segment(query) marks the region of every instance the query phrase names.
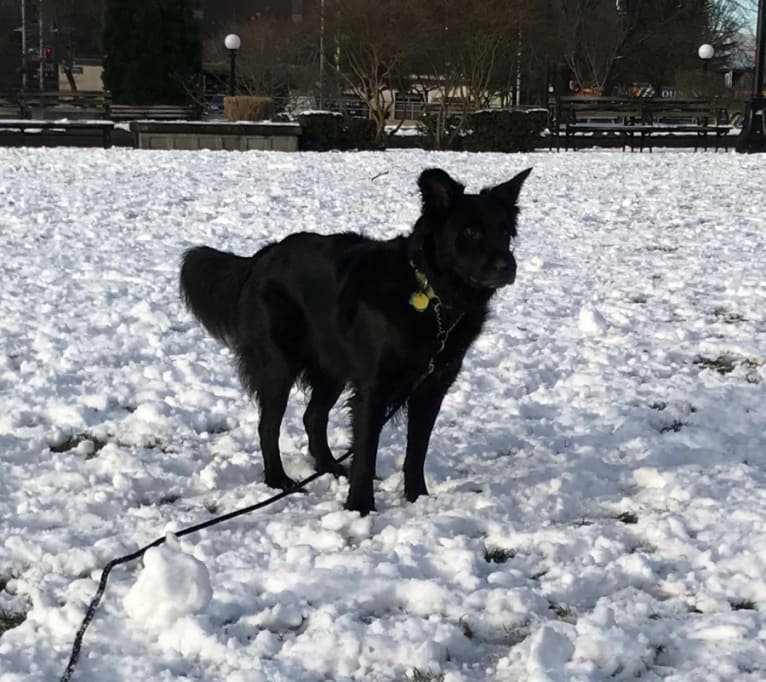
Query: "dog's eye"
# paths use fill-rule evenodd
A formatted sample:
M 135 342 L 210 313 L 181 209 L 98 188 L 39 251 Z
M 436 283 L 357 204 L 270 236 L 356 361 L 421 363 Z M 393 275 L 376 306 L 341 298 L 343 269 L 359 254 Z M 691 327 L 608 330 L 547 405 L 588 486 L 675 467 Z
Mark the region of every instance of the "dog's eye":
M 482 237 L 482 232 L 480 228 L 474 225 L 468 225 L 463 229 L 463 233 L 466 238 L 473 240 L 478 240 Z

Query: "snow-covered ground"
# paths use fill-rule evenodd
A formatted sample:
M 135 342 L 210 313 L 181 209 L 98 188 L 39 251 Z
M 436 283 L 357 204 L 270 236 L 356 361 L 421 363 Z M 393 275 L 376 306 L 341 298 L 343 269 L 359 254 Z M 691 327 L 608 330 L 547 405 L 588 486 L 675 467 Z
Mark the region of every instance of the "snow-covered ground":
M 409 505 L 401 494 L 404 429 L 394 422 L 382 434 L 376 513 L 363 519 L 342 509 L 347 483 L 327 478 L 268 509 L 175 541 L 112 574 L 104 601 L 88 631 L 74 680 L 101 682 L 190 680 L 240 682 L 459 680 L 554 682 L 613 680 L 766 680 L 766 193 L 763 157 L 690 152 L 481 155 L 412 152 L 310 154 L 1 149 L 0 165 L 0 681 L 58 680 L 103 564 L 167 533 L 268 497 L 257 447 L 257 411 L 241 393 L 228 355 L 184 312 L 176 292 L 179 257 L 188 246 L 204 243 L 245 254 L 296 230 L 356 230 L 386 238 L 409 230 L 419 210 L 415 178 L 425 166 L 442 166 L 476 190 L 535 166 L 522 194 L 518 281 L 497 297 L 494 318 L 470 354 L 437 423 L 426 467 L 431 496 Z M 280 438 L 288 473 L 301 478 L 312 470 L 301 420 L 304 396 L 295 391 Z M 339 455 L 348 443 L 347 415 L 340 409 L 333 414 L 329 437 Z

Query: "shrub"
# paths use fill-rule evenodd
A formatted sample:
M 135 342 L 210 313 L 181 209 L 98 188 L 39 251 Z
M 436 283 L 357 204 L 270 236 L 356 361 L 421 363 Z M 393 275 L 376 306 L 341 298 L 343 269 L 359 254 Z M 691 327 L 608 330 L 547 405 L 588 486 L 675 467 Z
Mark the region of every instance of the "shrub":
M 462 137 L 459 131 L 461 124 L 461 117 L 457 116 L 445 116 L 441 113 L 427 113 L 420 119 L 419 125 L 423 135 L 425 149 L 441 149 L 462 150 Z
M 300 149 L 308 151 L 323 151 L 340 148 L 340 142 L 342 135 L 342 115 L 334 112 L 313 112 L 298 115 L 298 121 L 301 126 Z
M 357 117 L 344 117 L 344 125 L 343 130 L 349 149 L 372 149 L 376 148 L 376 125 L 374 121 L 370 119 Z
M 539 109 L 528 111 L 489 110 L 478 111 L 469 115 L 467 133 L 463 138 L 463 148 L 470 151 L 515 152 L 527 152 L 533 150 L 547 124 L 548 111 Z
M 302 129 L 300 140 L 300 149 L 308 151 L 346 150 L 353 149 L 375 149 L 375 137 L 376 127 L 373 120 L 362 118 L 345 116 L 335 112 L 311 112 L 298 115 L 298 120 Z
M 271 117 L 273 100 L 269 97 L 249 96 L 226 96 L 224 99 L 224 114 L 227 119 L 233 121 L 256 121 L 267 120 Z

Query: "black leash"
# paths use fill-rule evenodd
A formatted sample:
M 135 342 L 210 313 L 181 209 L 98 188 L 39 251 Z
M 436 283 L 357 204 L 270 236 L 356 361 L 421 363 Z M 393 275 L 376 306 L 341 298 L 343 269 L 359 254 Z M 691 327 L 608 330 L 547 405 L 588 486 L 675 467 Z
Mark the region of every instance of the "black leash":
M 103 568 L 97 591 L 88 607 L 83 621 L 76 635 L 71 654 L 66 670 L 61 678 L 61 682 L 70 682 L 76 666 L 78 662 L 85 633 L 91 622 L 105 592 L 109 575 L 116 566 L 136 560 L 142 557 L 148 549 L 162 545 L 166 542 L 166 537 L 161 537 L 132 553 L 112 560 Z M 301 491 L 307 485 L 328 472 L 316 472 L 298 482 L 294 486 L 260 502 L 231 512 L 173 533 L 177 537 L 182 537 L 216 525 L 223 522 L 268 506 L 290 495 Z M 351 448 L 335 461 L 341 463 L 352 455 Z M 387 416 L 386 421 L 399 409 L 400 405 Z
M 166 537 L 161 537 L 132 553 L 109 561 L 102 571 L 97 591 L 87 608 L 83 621 L 76 634 L 70 658 L 60 682 L 70 682 L 79 659 L 85 633 L 93 619 L 106 589 L 108 578 L 113 568 L 140 558 L 151 548 L 159 546 L 166 542 Z M 292 494 L 302 491 L 304 487 L 328 472 L 316 472 L 297 482 L 294 486 L 260 502 L 228 513 L 173 533 L 178 538 L 185 536 L 266 507 Z M 384 425 L 406 403 L 408 398 L 435 370 L 435 360 L 444 349 L 449 335 L 462 318 L 461 314 L 454 323 L 447 328 L 443 326 L 441 315 L 441 301 L 436 297 L 434 308 L 437 324 L 437 349 L 430 359 L 427 370 L 415 383 L 406 396 L 390 409 L 384 419 Z M 354 451 L 350 448 L 335 461 L 341 463 L 350 457 Z

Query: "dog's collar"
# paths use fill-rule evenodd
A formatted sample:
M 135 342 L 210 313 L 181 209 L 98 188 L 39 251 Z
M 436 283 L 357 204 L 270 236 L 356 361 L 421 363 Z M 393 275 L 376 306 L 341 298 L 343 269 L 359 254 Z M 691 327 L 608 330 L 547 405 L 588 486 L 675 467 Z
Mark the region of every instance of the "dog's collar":
M 410 262 L 411 267 L 412 267 L 419 286 L 419 289 L 411 294 L 409 300 L 410 305 L 418 312 L 424 312 L 429 306 L 432 300 L 439 302 L 441 301 L 430 284 L 426 275 L 417 268 L 414 263 Z

